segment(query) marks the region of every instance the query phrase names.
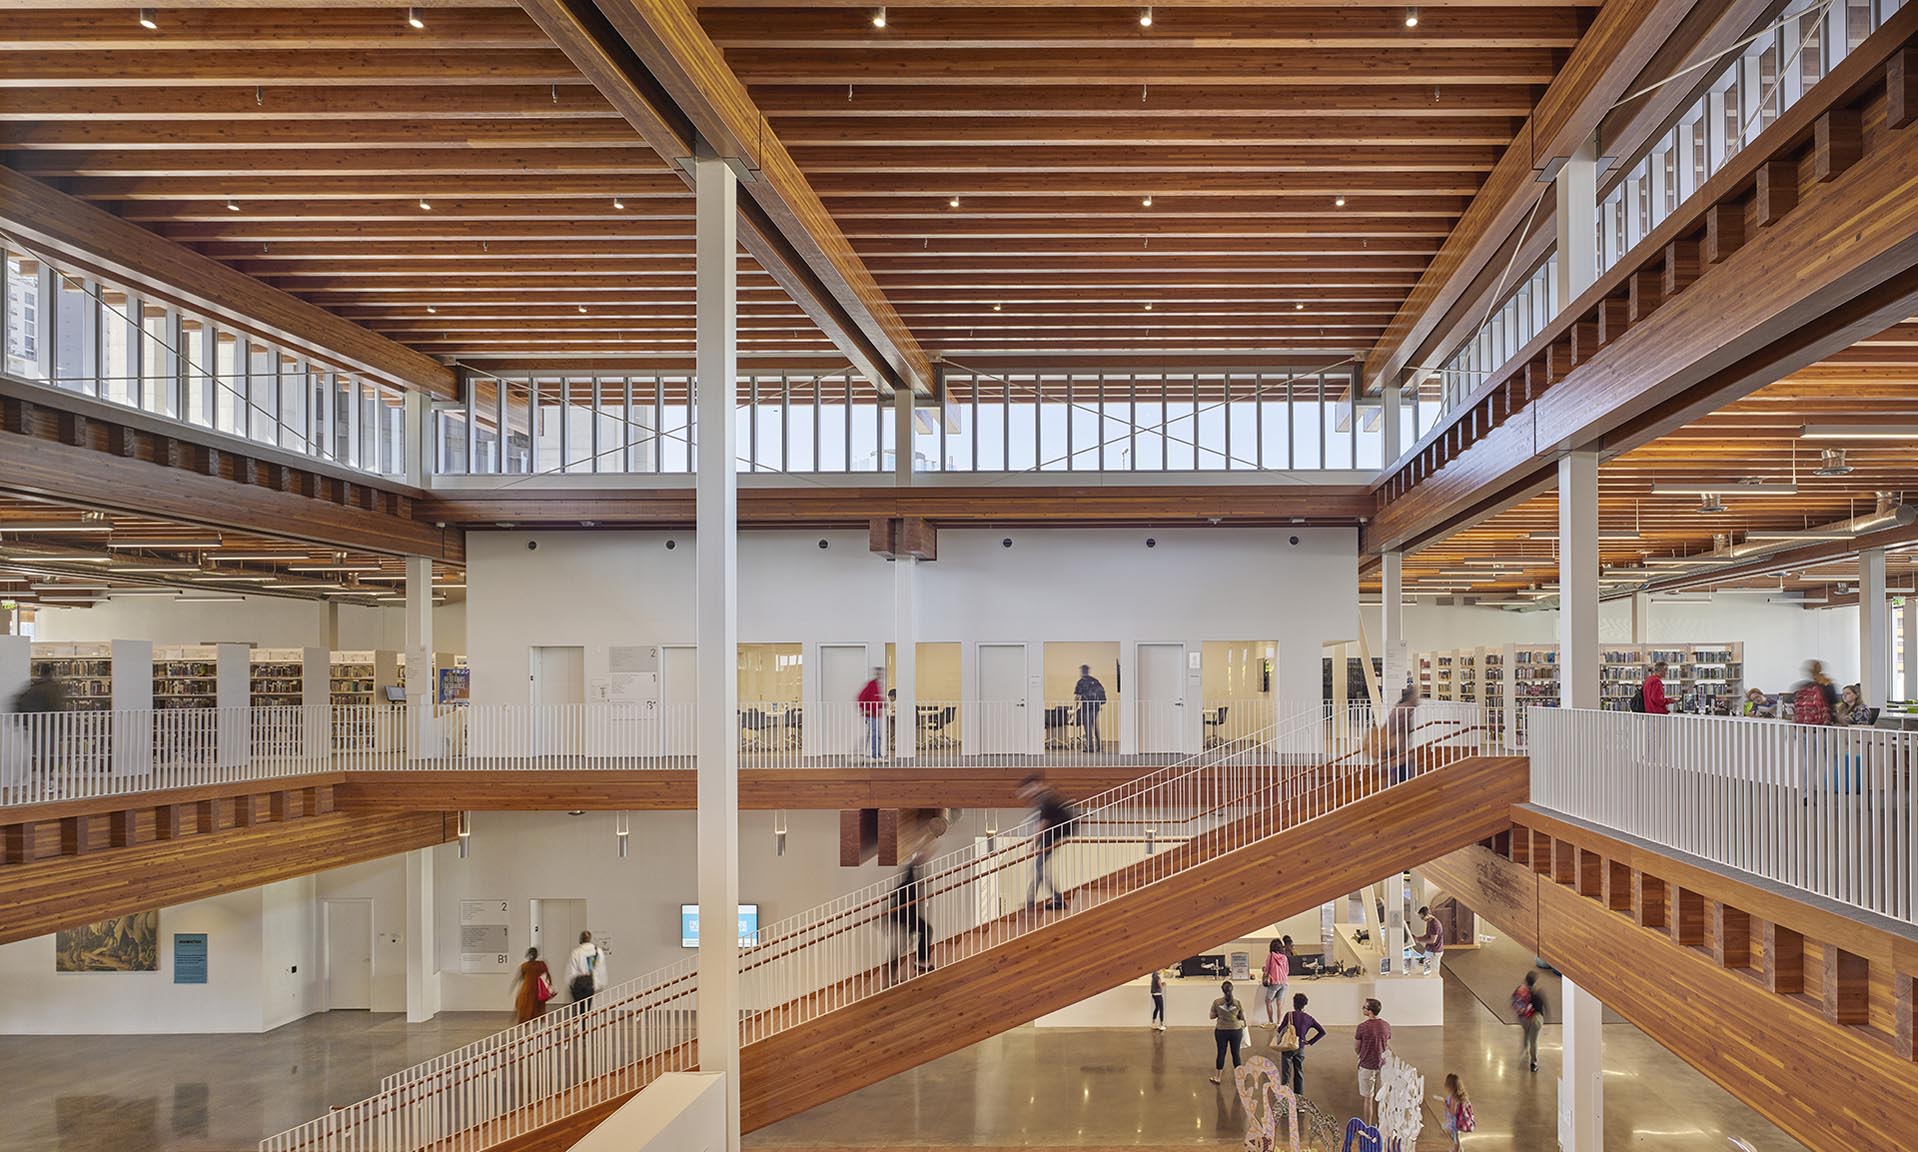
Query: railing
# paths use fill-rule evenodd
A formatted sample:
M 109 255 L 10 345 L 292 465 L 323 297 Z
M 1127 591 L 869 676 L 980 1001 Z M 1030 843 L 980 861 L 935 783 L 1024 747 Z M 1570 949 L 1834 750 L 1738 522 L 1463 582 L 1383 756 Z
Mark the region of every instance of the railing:
M 927 958 L 933 966 L 952 964 L 1181 873 L 1480 749 L 1483 731 L 1475 705 L 1422 705 L 1413 721 L 1386 735 L 1374 731 L 1362 707 L 1340 712 L 1319 705 L 1286 709 L 1256 738 L 1216 747 L 1087 800 L 1063 843 L 1049 845 L 1030 820 L 925 863 L 911 893 L 885 881 L 767 927 L 741 947 L 740 962 L 741 1043 L 754 1043 L 921 975 L 903 939 L 907 921 L 922 914 L 933 926 Z M 599 993 L 586 1009 L 557 1012 L 387 1077 L 379 1094 L 262 1142 L 262 1152 L 411 1152 L 420 1148 L 483 1149 L 639 1088 L 658 1073 L 696 1067 L 697 967 L 686 961 Z M 1070 893 L 1062 908 L 1033 904 L 1017 886 L 1046 855 Z
M 0 715 L 0 807 L 121 795 L 325 771 L 518 770 L 693 770 L 696 766 L 695 705 L 653 702 L 532 706 L 484 705 L 413 710 L 400 706 L 279 706 L 250 708 L 83 711 Z M 974 765 L 1095 766 L 1168 763 L 1193 750 L 1241 744 L 1272 724 L 1278 704 L 1262 699 L 1216 703 L 1198 709 L 1142 701 L 1136 706 L 1135 737 L 1120 737 L 1125 715 L 1116 701 L 1093 713 L 1075 701 L 1028 706 L 1014 702 L 919 702 L 915 755 L 897 755 L 890 707 L 880 712 L 877 746 L 858 704 L 746 704 L 738 710 L 736 730 L 742 766 L 777 769 L 825 768 L 887 763 L 928 768 Z
M 1649 715 L 1576 709 L 1534 709 L 1529 718 L 1533 802 L 1546 808 L 1786 886 L 1904 921 L 1918 923 L 1918 734 L 1861 727 L 1816 726 L 1755 719 Z

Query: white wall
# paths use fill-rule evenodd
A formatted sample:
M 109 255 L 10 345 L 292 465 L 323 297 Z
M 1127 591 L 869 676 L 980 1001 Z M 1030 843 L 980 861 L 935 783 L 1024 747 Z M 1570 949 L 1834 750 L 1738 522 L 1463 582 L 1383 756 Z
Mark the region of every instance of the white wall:
M 319 949 L 315 877 L 309 876 L 270 884 L 259 890 L 261 909 L 261 964 L 260 1030 L 267 1031 L 320 1009 L 324 1005 L 319 982 L 322 965 Z
M 461 861 L 453 844 L 435 848 L 437 953 L 441 976 L 442 1010 L 506 1010 L 512 1005 L 506 976 L 460 973 L 458 917 L 461 900 L 507 901 L 510 906 L 509 943 L 515 966 L 529 944 L 531 901 L 538 899 L 585 899 L 589 926 L 600 939 L 610 936 L 610 979 L 619 983 L 691 957 L 679 944 L 679 905 L 698 902 L 694 812 L 632 812 L 629 858 L 618 858 L 612 812 L 589 812 L 577 817 L 558 812 L 475 812 L 469 857 Z M 759 904 L 762 926 L 799 913 L 897 873 L 872 863 L 853 869 L 837 865 L 838 817 L 834 811 L 788 811 L 788 854 L 778 856 L 771 811 L 748 811 L 740 817 L 740 901 Z M 986 812 L 968 809 L 942 840 L 936 851 L 956 851 L 984 832 Z M 547 942 L 544 956 L 558 978 L 571 943 Z M 1022 814 L 1001 812 L 1000 827 L 1012 826 Z
M 328 604 L 280 597 L 252 596 L 239 603 L 180 603 L 153 597 L 117 600 L 86 608 L 48 608 L 36 614 L 36 641 L 103 641 L 117 639 L 144 639 L 160 644 L 194 644 L 234 641 L 265 647 L 329 646 Z M 338 650 L 403 649 L 404 608 L 340 605 Z M 439 606 L 434 613 L 435 648 L 456 653 L 465 651 L 465 604 L 457 602 Z
M 1802 678 L 1802 664 L 1810 658 L 1822 659 L 1833 679 L 1846 684 L 1859 678 L 1857 608 L 1850 607 L 1816 610 L 1769 602 L 1758 596 L 1719 595 L 1709 602 L 1655 602 L 1650 605 L 1648 643 L 1744 642 L 1747 684 L 1775 693 Z M 1403 609 L 1408 646 L 1413 652 L 1520 643 L 1557 643 L 1557 611 L 1514 611 L 1498 608 L 1418 604 Z M 1617 599 L 1600 605 L 1600 643 L 1631 643 L 1631 602 Z M 1379 607 L 1367 604 L 1362 610 L 1368 636 L 1375 645 L 1379 637 Z
M 267 906 L 273 903 L 275 926 L 286 927 L 288 918 L 281 894 L 270 900 L 261 888 L 160 910 L 160 971 L 153 973 L 55 973 L 55 937 L 50 935 L 0 946 L 0 983 L 11 992 L 0 1000 L 0 1034 L 137 1034 L 259 1032 L 266 1026 L 265 1001 L 298 1003 L 296 990 L 277 981 L 270 995 L 263 991 L 267 952 L 261 944 Z M 208 935 L 208 982 L 202 986 L 173 984 L 173 934 L 197 932 Z M 314 967 L 310 957 L 299 958 L 302 936 L 296 931 L 290 940 L 270 945 L 274 965 L 289 967 L 297 963 L 303 977 Z
M 405 1012 L 407 1005 L 406 972 L 406 948 L 408 933 L 405 879 L 401 855 L 320 873 L 315 878 L 315 898 L 323 904 L 328 899 L 366 899 L 373 907 L 374 954 L 371 1010 L 375 1012 Z M 321 982 L 317 1006 L 325 1006 L 324 909 L 318 909 L 319 961 L 315 965 L 316 979 Z
M 1194 653 L 1205 639 L 1278 639 L 1277 697 L 1284 700 L 1319 698 L 1321 644 L 1356 637 L 1356 535 L 1351 529 L 1062 530 L 941 530 L 938 561 L 920 565 L 917 594 L 919 641 L 1026 642 L 1031 675 L 1039 676 L 1044 641 L 1117 641 L 1127 665 L 1139 641 L 1184 641 Z M 476 703 L 527 703 L 528 648 L 540 644 L 585 646 L 588 683 L 607 672 L 607 646 L 692 642 L 694 622 L 694 559 L 691 532 L 502 532 L 468 533 L 468 650 Z M 742 642 L 801 642 L 809 672 L 820 642 L 883 645 L 892 635 L 892 568 L 869 552 L 864 532 L 753 532 L 741 536 L 739 559 L 739 637 Z

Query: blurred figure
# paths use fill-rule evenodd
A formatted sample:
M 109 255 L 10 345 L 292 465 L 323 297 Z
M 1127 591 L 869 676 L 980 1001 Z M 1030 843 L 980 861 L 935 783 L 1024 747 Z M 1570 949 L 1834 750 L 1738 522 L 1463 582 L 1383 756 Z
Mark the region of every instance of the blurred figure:
M 44 672 L 34 678 L 16 694 L 12 702 L 12 710 L 17 713 L 56 712 L 66 711 L 68 703 L 67 693 L 63 684 L 48 672 Z
M 1155 968 L 1150 975 L 1150 994 L 1152 1002 L 1152 1011 L 1151 1024 L 1158 1031 L 1165 1032 L 1165 1002 L 1164 979 L 1161 970 Z
M 1417 686 L 1408 682 L 1399 699 L 1387 713 L 1382 724 L 1371 736 L 1374 746 L 1376 761 L 1385 772 L 1390 783 L 1402 783 L 1413 775 L 1411 736 L 1418 700 Z
M 900 940 L 894 959 L 895 977 L 904 966 L 909 950 L 913 955 L 914 972 L 919 973 L 931 971 L 931 928 L 925 914 L 926 907 L 922 885 L 922 873 L 930 855 L 933 837 L 927 834 L 921 837 L 902 869 L 891 899 L 890 917 Z
M 882 667 L 874 667 L 868 680 L 857 695 L 857 702 L 867 729 L 870 758 L 877 760 L 882 756 L 884 698 L 880 684 L 884 671 Z
M 1537 986 L 1537 972 L 1533 970 L 1527 972 L 1523 981 L 1512 993 L 1512 1006 L 1522 1028 L 1521 1061 L 1528 1065 L 1530 1071 L 1536 1072 L 1538 1068 L 1537 1058 L 1538 1042 L 1546 1011 L 1546 999 Z
M 1804 665 L 1805 677 L 1794 689 L 1792 701 L 1792 720 L 1796 723 L 1823 726 L 1831 723 L 1839 698 L 1836 688 L 1824 671 L 1821 660 L 1811 659 Z
M 29 744 L 21 758 L 25 761 L 18 780 L 11 771 L 6 772 L 0 782 L 9 785 L 21 784 L 34 769 L 51 770 L 54 764 L 57 741 L 55 730 L 57 722 L 50 715 L 18 721 L 23 727 Z M 15 714 L 60 713 L 68 710 L 69 700 L 65 685 L 44 670 L 40 675 L 30 680 L 14 697 L 11 704 Z M 16 745 L 5 753 L 4 760 L 17 762 L 14 757 L 20 754 Z
M 1091 674 L 1089 665 L 1081 664 L 1080 675 L 1074 687 L 1074 696 L 1078 704 L 1079 718 L 1088 752 L 1100 752 L 1102 748 L 1098 725 L 1100 711 L 1107 698 L 1103 684 Z
M 515 981 L 515 1023 L 523 1023 L 543 1015 L 548 1001 L 556 994 L 551 984 L 549 967 L 539 957 L 539 950 L 535 947 L 527 950 L 525 960 L 519 968 Z
M 565 973 L 572 1002 L 582 1011 L 588 1007 L 593 996 L 604 985 L 607 966 L 603 950 L 594 942 L 591 931 L 582 931 L 577 945 L 569 955 Z
M 1042 888 L 1050 889 L 1052 896 L 1046 906 L 1050 908 L 1065 908 L 1065 899 L 1050 874 L 1050 856 L 1072 833 L 1071 825 L 1077 814 L 1067 802 L 1036 775 L 1028 777 L 1022 784 L 1020 794 L 1033 808 L 1037 825 L 1034 835 L 1034 871 L 1026 904 L 1028 910 L 1035 908 Z

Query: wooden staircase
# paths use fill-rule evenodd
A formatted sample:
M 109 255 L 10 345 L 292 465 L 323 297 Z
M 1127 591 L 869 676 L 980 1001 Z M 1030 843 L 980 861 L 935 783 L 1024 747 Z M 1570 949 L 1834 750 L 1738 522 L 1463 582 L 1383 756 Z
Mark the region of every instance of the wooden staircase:
M 1377 789 L 1331 814 L 1287 824 L 1284 830 L 1224 853 L 1209 853 L 1204 837 L 1168 847 L 1157 857 L 1134 867 L 1165 873 L 1163 879 L 1101 898 L 1102 885 L 1073 890 L 1071 914 L 839 1009 L 823 1012 L 746 1045 L 742 1051 L 742 1124 L 756 1129 L 1025 1023 L 1189 954 L 1196 942 L 1229 939 L 1507 830 L 1513 805 L 1527 798 L 1527 763 L 1523 758 L 1467 756 L 1391 789 Z M 631 1095 L 629 1091 L 491 1147 L 526 1152 L 568 1148 Z

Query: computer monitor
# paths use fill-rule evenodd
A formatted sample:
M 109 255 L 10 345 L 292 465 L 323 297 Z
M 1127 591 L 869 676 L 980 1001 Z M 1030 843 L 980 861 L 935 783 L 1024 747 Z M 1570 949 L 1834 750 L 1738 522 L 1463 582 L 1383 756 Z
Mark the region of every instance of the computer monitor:
M 738 907 L 738 924 L 739 940 L 742 945 L 756 944 L 759 926 L 759 905 L 742 903 Z M 697 904 L 681 904 L 680 909 L 681 940 L 682 948 L 697 948 L 699 944 L 699 909 Z

